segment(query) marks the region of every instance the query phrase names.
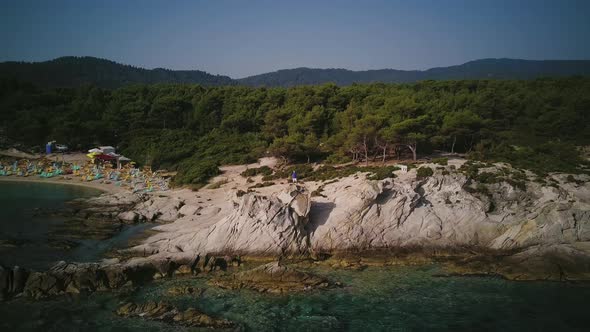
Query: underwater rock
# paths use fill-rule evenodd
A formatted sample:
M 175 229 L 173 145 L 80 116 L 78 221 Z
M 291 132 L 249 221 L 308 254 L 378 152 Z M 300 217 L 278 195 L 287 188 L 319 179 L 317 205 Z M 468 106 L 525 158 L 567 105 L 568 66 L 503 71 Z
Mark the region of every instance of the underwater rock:
M 52 248 L 60 249 L 65 250 L 70 250 L 75 248 L 81 245 L 77 242 L 65 239 L 49 238 L 47 241 L 48 246 Z
M 204 289 L 192 287 L 193 286 L 175 286 L 177 287 L 172 287 L 167 290 L 168 295 L 177 296 L 186 295 L 201 296 L 204 291 Z
M 34 242 L 33 241 L 26 239 L 0 239 L 0 248 L 10 248 L 21 247 L 32 244 Z
M 540 280 L 563 281 L 573 281 L 590 280 L 590 241 L 573 245 L 563 245 L 535 246 L 516 253 L 495 256 L 489 255 L 478 255 L 445 264 L 445 270 L 451 275 L 483 275 L 500 276 L 512 280 Z
M 331 286 L 330 282 L 326 279 L 315 275 L 282 265 L 278 262 L 272 262 L 247 271 L 237 273 L 228 277 L 222 277 L 212 280 L 211 283 L 216 286 L 221 288 L 232 289 L 249 288 L 260 292 L 279 293 L 284 293 L 304 291 L 321 288 L 327 288 Z
M 116 314 L 123 317 L 140 317 L 144 319 L 176 324 L 184 326 L 193 327 L 222 328 L 228 328 L 235 327 L 235 324 L 226 320 L 214 318 L 203 313 L 194 308 L 189 308 L 185 310 L 181 310 L 165 302 L 159 302 L 149 301 L 142 304 L 138 304 L 131 302 L 125 303 L 116 310 Z

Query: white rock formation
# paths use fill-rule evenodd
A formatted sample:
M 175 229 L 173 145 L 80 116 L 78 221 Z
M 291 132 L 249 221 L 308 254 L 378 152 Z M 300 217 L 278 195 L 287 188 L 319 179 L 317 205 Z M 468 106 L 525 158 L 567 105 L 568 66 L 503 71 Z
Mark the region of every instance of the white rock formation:
M 559 176 L 555 177 L 559 183 L 552 186 L 526 181 L 526 191 L 504 182 L 487 185 L 487 192 L 475 192 L 476 185 L 460 172 L 453 172 L 445 175 L 437 169 L 433 177 L 418 180 L 413 170 L 406 173 L 399 173 L 397 178 L 378 181 L 367 180 L 363 173 L 326 183 L 305 183 L 308 188 L 317 190 L 322 193 L 311 198 L 308 190 L 284 184 L 263 188 L 266 194 L 249 193 L 237 198 L 235 191 L 210 190 L 196 193 L 186 193 L 181 199 L 187 207 L 178 205 L 180 198 L 159 198 L 167 202 L 152 202 L 148 209 L 159 216 L 167 215 L 171 220 L 176 212 L 179 217 L 174 222 L 156 227 L 159 232 L 134 249 L 157 258 L 175 258 L 206 253 L 229 253 L 270 255 L 316 253 L 355 248 L 362 249 L 401 247 L 414 248 L 479 248 L 510 251 L 521 251 L 524 255 L 546 252 L 546 250 L 524 250 L 528 248 L 551 247 L 553 252 L 590 256 L 590 212 L 590 186 L 586 180 L 576 183 L 568 183 Z M 154 206 L 163 207 L 173 212 L 161 214 Z M 136 208 L 135 212 L 145 217 L 146 212 Z M 576 246 L 576 251 L 566 250 L 566 246 Z
M 212 253 L 231 252 L 276 255 L 284 253 L 305 253 L 308 247 L 308 240 L 305 228 L 308 222 L 308 216 L 311 204 L 309 192 L 305 188 L 291 185 L 288 189 L 276 196 L 269 197 L 253 194 L 246 194 L 241 197 L 234 196 L 232 211 L 214 222 L 206 223 L 201 227 L 185 229 L 177 227 L 176 223 L 162 226 L 157 229 L 163 232 L 150 238 L 147 243 L 137 248 L 142 251 L 150 253 L 167 252 Z M 214 216 L 216 211 L 211 211 Z
M 459 173 L 444 175 L 439 173 L 425 180 L 385 181 L 377 183 L 358 178 L 336 182 L 325 186 L 322 193 L 325 197 L 313 202 L 311 216 L 311 245 L 314 250 L 328 250 L 353 248 L 406 247 L 442 247 L 475 246 L 493 249 L 514 249 L 543 244 L 571 243 L 590 240 L 590 206 L 587 201 L 562 188 L 544 187 L 530 182 L 527 191 L 520 191 L 505 183 L 489 185 L 489 190 L 494 191 L 491 197 L 481 194 L 473 194 L 466 190 L 467 178 Z

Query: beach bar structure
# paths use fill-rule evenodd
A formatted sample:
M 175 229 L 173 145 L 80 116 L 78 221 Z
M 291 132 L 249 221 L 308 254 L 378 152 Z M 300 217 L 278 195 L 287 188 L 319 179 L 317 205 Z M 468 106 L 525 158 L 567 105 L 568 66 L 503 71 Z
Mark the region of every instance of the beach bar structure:
M 102 146 L 88 150 L 89 153 L 87 155 L 93 162 L 98 161 L 103 163 L 106 162 L 112 162 L 116 163 L 117 169 L 121 169 L 122 165 L 131 162 L 131 159 L 116 153 L 115 147 L 109 146 Z

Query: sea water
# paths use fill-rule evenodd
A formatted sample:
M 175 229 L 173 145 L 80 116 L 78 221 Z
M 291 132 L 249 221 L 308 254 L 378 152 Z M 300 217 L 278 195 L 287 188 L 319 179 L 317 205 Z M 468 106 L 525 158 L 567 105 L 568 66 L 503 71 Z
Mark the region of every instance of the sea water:
M 155 281 L 130 293 L 100 292 L 89 295 L 65 296 L 35 302 L 19 299 L 0 306 L 0 329 L 7 331 L 22 330 L 65 331 L 194 331 L 199 330 L 143 320 L 139 318 L 121 318 L 113 313 L 120 304 L 127 301 L 167 301 L 181 308 L 195 307 L 208 314 L 237 322 L 246 331 L 490 331 L 587 331 L 590 324 L 588 304 L 590 288 L 585 284 L 546 282 L 515 282 L 495 278 L 435 277 L 440 270 L 435 264 L 419 267 L 369 268 L 363 271 L 317 269 L 314 272 L 342 282 L 344 287 L 286 295 L 261 294 L 250 290 L 224 290 L 208 286 L 205 278 L 191 277 Z M 170 287 L 188 285 L 205 289 L 202 295 L 171 296 L 166 292 Z
M 249 290 L 224 290 L 209 286 L 203 277 L 184 277 L 157 280 L 135 290 L 61 296 L 39 301 L 16 299 L 0 304 L 0 331 L 36 330 L 46 331 L 199 331 L 199 329 L 181 327 L 134 318 L 121 318 L 113 313 L 120 304 L 127 301 L 167 301 L 181 309 L 193 307 L 213 316 L 232 320 L 248 331 L 515 331 L 588 331 L 590 327 L 590 283 L 518 282 L 494 278 L 456 277 L 440 277 L 440 267 L 433 264 L 424 266 L 370 267 L 363 271 L 337 270 L 322 266 L 306 268 L 310 271 L 342 283 L 343 287 L 285 295 L 262 294 Z M 47 187 L 36 184 L 0 184 L 2 209 L 10 211 L 12 227 L 2 226 L 3 233 L 34 238 L 43 237 L 47 220 L 40 220 L 27 212 L 32 207 L 54 206 L 74 197 L 97 194 L 78 187 Z M 203 295 L 169 296 L 167 290 L 173 286 L 190 286 L 204 289 Z M 54 253 L 49 258 L 63 254 L 63 258 L 71 258 L 72 253 Z M 25 208 L 15 213 L 17 205 Z M 16 217 L 21 223 L 30 225 L 16 225 Z
M 17 265 L 28 268 L 42 270 L 48 268 L 60 260 L 73 261 L 94 261 L 100 258 L 109 249 L 125 243 L 129 235 L 150 225 L 143 225 L 118 228 L 117 224 L 113 224 L 117 231 L 113 238 L 103 240 L 89 239 L 77 234 L 59 234 L 60 227 L 73 218 L 64 216 L 53 216 L 47 211 L 56 211 L 64 207 L 66 202 L 76 198 L 85 198 L 99 195 L 103 192 L 96 189 L 73 185 L 27 182 L 0 182 L 0 264 L 7 266 Z M 60 243 L 68 243 L 65 247 Z

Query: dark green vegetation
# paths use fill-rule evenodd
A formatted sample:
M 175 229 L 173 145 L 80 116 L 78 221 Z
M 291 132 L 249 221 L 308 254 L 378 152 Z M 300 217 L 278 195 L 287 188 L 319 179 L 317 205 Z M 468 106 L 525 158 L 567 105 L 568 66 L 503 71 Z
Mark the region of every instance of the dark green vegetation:
M 254 168 L 250 168 L 241 173 L 242 176 L 246 177 L 250 177 L 254 176 L 261 175 L 265 176 L 270 175 L 274 172 L 273 171 L 270 167 L 266 166 L 261 166 L 263 167 Z
M 430 167 L 423 166 L 418 168 L 416 173 L 418 178 L 426 178 L 431 176 L 435 173 L 434 172 Z
M 293 171 L 295 171 L 299 180 L 314 181 L 326 181 L 346 177 L 359 172 L 364 172 L 368 173 L 368 178 L 372 180 L 381 180 L 387 178 L 392 178 L 396 176 L 392 172 L 399 169 L 397 166 L 370 166 L 366 167 L 352 166 L 339 167 L 327 166 L 322 166 L 314 170 L 309 164 L 295 164 L 276 171 L 274 173 L 266 175 L 262 178 L 265 181 L 290 178 Z
M 470 160 L 464 164 L 459 168 L 459 171 L 465 174 L 469 178 L 478 182 L 478 189 L 481 191 L 487 192 L 486 184 L 491 184 L 501 182 L 505 182 L 516 188 L 522 190 L 526 190 L 526 182 L 528 179 L 524 171 L 517 169 L 511 169 L 503 167 L 497 171 L 481 171 L 482 168 L 492 167 L 492 165 L 477 161 Z
M 465 153 L 478 160 L 504 161 L 542 173 L 552 171 L 580 172 L 582 162 L 576 147 L 590 144 L 590 79 L 577 77 L 564 79 L 542 79 L 527 81 L 429 81 L 412 84 L 376 84 L 341 87 L 331 84 L 290 88 L 206 87 L 195 85 L 138 85 L 112 90 L 88 86 L 71 89 L 43 89 L 11 80 L 0 81 L 0 135 L 38 149 L 46 142 L 53 139 L 77 149 L 85 149 L 98 144 L 111 144 L 142 165 L 179 171 L 174 181 L 178 184 L 200 184 L 219 172 L 219 164 L 246 163 L 268 154 L 299 163 L 322 160 L 331 163 L 354 161 L 370 164 L 398 158 L 413 159 L 436 150 Z M 298 171 L 299 178 L 306 178 L 306 169 Z
M 438 164 L 442 166 L 444 166 L 448 165 L 448 158 L 434 158 L 436 159 L 432 159 L 432 163 Z
M 159 68 L 150 70 L 117 63 L 108 60 L 89 57 L 62 57 L 54 60 L 34 63 L 16 62 L 8 62 L 0 63 L 0 78 L 13 78 L 23 81 L 32 82 L 39 86 L 52 87 L 74 87 L 86 84 L 91 84 L 106 88 L 116 88 L 134 84 L 175 83 L 187 83 L 211 86 L 234 85 L 280 87 L 334 83 L 340 86 L 350 85 L 354 83 L 406 83 L 427 80 L 501 79 L 531 79 L 543 77 L 560 77 L 576 75 L 590 76 L 590 61 L 556 60 L 540 61 L 509 59 L 485 59 L 468 62 L 460 65 L 428 69 L 424 71 L 385 69 L 361 71 L 354 71 L 343 69 L 324 69 L 302 68 L 289 69 L 252 76 L 240 79 L 232 79 L 226 76 L 213 75 L 197 70 L 170 70 Z
M 233 80 L 226 76 L 213 75 L 199 70 L 171 70 L 159 68 L 150 70 L 121 64 L 108 60 L 91 57 L 62 57 L 54 60 L 34 63 L 16 62 L 6 62 L 0 63 L 0 77 L 9 78 L 15 78 L 23 81 L 32 82 L 40 86 L 53 87 L 74 87 L 86 84 L 93 84 L 100 87 L 109 88 L 116 88 L 133 84 L 176 83 L 195 83 L 212 86 L 229 85 L 236 84 Z

